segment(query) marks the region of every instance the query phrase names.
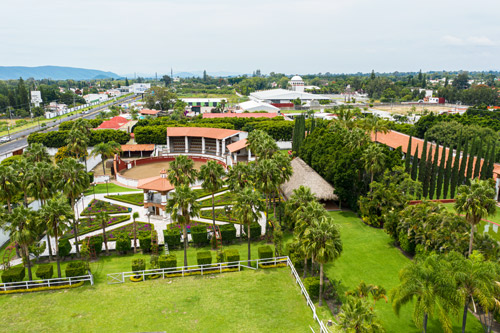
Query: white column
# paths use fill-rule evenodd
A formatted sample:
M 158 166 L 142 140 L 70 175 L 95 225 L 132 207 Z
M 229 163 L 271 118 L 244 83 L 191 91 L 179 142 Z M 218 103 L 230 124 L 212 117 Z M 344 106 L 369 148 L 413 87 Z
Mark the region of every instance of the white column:
M 167 204 L 167 197 L 168 193 L 164 195 L 162 193 L 161 198 L 161 204 L 162 206 L 166 206 Z M 167 213 L 165 209 L 163 209 L 163 214 L 160 215 L 164 215 L 162 216 L 167 217 Z
M 167 153 L 170 153 L 170 139 L 167 135 L 166 139 Z
M 224 156 L 225 154 L 225 139 L 223 139 L 222 142 L 222 149 L 221 156 Z
M 202 154 L 205 154 L 205 137 L 202 137 Z
M 188 153 L 189 151 L 188 141 L 188 137 L 186 135 L 185 140 L 185 153 Z
M 144 193 L 144 197 L 143 202 L 144 204 L 148 202 L 148 193 L 146 190 Z
M 248 161 L 250 161 L 251 157 L 251 152 L 249 148 L 247 149 L 248 153 Z
M 219 156 L 220 147 L 219 146 L 219 141 L 220 140 L 216 139 L 216 156 Z

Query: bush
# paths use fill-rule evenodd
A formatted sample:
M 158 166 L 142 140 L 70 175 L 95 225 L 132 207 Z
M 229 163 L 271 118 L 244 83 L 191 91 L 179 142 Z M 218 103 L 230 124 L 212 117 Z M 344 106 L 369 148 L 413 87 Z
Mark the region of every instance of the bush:
M 308 293 L 311 298 L 317 298 L 319 297 L 320 279 L 319 277 L 308 277 L 303 280 L 303 282 L 304 286 Z
M 15 162 L 19 161 L 24 157 L 21 155 L 15 155 L 8 157 L 1 161 L 0 163 L 1 165 L 10 166 Z
M 97 236 L 94 236 L 90 238 L 90 246 L 89 248 L 94 250 L 97 256 L 101 253 L 103 245 L 103 236 L 99 236 L 101 235 Z
M 146 266 L 144 259 L 135 259 L 133 260 L 132 261 L 132 271 L 141 271 L 145 270 Z
M 25 276 L 25 268 L 21 266 L 22 267 L 14 267 L 7 270 L 2 273 L 2 281 L 3 283 L 14 282 L 18 282 L 23 280 Z
M 163 231 L 164 233 L 164 238 L 165 244 L 168 244 L 170 250 L 178 247 L 179 246 L 181 242 L 180 231 L 175 229 L 168 229 Z
M 408 239 L 408 238 L 407 234 L 404 232 L 400 232 L 398 236 L 399 241 L 401 249 L 410 254 L 414 254 L 415 252 L 415 243 Z
M 116 240 L 116 250 L 122 253 L 126 253 L 131 250 L 131 239 L 128 234 L 120 234 Z
M 69 255 L 72 247 L 70 243 L 68 238 L 64 238 L 66 239 L 60 239 L 58 244 L 59 254 L 58 252 L 59 257 L 63 258 Z
M 65 276 L 67 277 L 82 276 L 86 274 L 86 263 L 85 263 L 81 261 L 74 261 L 67 264 L 65 271 Z
M 255 222 L 250 224 L 250 234 L 251 240 L 255 240 L 261 237 L 261 227 L 259 223 Z
M 144 233 L 139 235 L 139 243 L 141 250 L 142 248 L 143 253 L 146 253 L 151 251 L 151 234 L 149 233 Z
M 39 265 L 37 268 L 36 272 L 36 276 L 41 279 L 49 279 L 53 277 L 53 265 L 51 264 L 46 264 L 42 265 Z
M 200 251 L 198 252 L 197 253 L 197 259 L 198 265 L 204 265 L 211 264 L 212 262 L 212 256 L 210 251 Z
M 236 239 L 236 229 L 234 225 L 232 224 L 228 224 L 220 226 L 220 232 L 222 239 L 223 242 L 226 243 L 232 243 L 233 240 Z
M 273 252 L 273 251 L 269 245 L 265 245 L 267 246 L 262 246 L 258 248 L 258 253 L 259 259 L 263 259 L 270 258 L 274 257 Z
M 224 257 L 226 262 L 233 262 L 240 261 L 240 255 L 238 250 L 236 249 L 228 249 L 224 251 Z
M 161 255 L 158 262 L 160 268 L 173 268 L 177 267 L 177 259 L 175 254 L 171 254 L 166 256 L 165 255 Z
M 193 242 L 194 243 L 198 246 L 202 246 L 207 244 L 209 243 L 208 234 L 206 226 L 202 225 L 198 226 L 194 226 L 190 228 L 192 238 Z

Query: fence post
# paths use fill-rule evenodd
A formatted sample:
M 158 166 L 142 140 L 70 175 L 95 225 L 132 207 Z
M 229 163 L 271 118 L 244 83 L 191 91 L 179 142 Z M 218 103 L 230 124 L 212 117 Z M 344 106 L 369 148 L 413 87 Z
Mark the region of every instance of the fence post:
M 181 269 L 182 271 L 182 277 L 184 277 L 184 267 L 183 265 Z
M 48 287 L 50 287 L 50 280 L 51 279 L 47 280 L 48 284 Z
M 238 271 L 241 271 L 241 263 L 239 260 L 238 265 Z
M 222 263 L 219 263 L 220 271 L 221 274 L 222 272 Z
M 256 269 L 260 268 L 259 267 L 259 259 L 257 259 L 257 265 Z
M 276 257 L 274 257 L 274 264 L 276 267 L 277 264 Z
M 71 278 L 70 276 L 69 278 L 69 285 L 71 286 L 72 285 Z
M 203 265 L 201 265 L 201 275 L 203 275 Z
M 29 285 L 27 280 L 25 283 L 26 287 L 26 289 L 29 289 Z
M 124 281 L 124 272 L 122 272 L 122 284 Z
M 142 273 L 143 277 L 143 281 L 145 281 L 145 272 L 143 269 Z

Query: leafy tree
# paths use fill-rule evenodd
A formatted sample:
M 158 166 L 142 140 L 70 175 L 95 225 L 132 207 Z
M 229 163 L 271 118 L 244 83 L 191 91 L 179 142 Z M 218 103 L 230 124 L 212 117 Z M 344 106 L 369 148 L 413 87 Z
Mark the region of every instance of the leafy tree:
M 170 84 L 172 80 L 170 76 L 169 75 L 165 75 L 162 77 L 162 81 L 165 83 L 165 87 L 168 87 Z
M 405 171 L 408 173 L 410 173 L 410 163 L 411 159 L 412 137 L 411 135 L 408 142 L 407 152 L 405 156 Z M 418 146 L 417 147 L 418 149 Z
M 182 225 L 183 227 L 184 258 L 184 266 L 188 266 L 187 257 L 188 238 L 187 231 L 187 227 L 190 223 L 191 219 L 199 215 L 200 210 L 200 206 L 195 193 L 187 184 L 176 186 L 176 190 L 171 195 L 171 197 L 166 206 L 166 210 L 171 216 L 173 221 Z
M 12 200 L 16 195 L 18 191 L 18 181 L 16 173 L 11 166 L 0 165 L 0 199 L 5 200 L 7 204 L 8 210 L 10 214 L 12 211 Z
M 66 141 L 69 151 L 75 154 L 77 159 L 84 158 L 85 166 L 87 166 L 87 148 L 90 142 L 91 129 L 92 127 L 90 123 L 84 119 L 80 118 L 74 122 L 72 128 L 69 132 Z
M 111 157 L 120 152 L 121 152 L 121 145 L 113 141 L 109 141 L 111 142 L 104 143 L 100 143 L 94 146 L 94 147 L 91 153 L 91 156 L 100 156 L 102 161 L 103 171 L 104 176 L 105 174 L 105 163 L 107 159 Z
M 147 107 L 151 109 L 168 110 L 173 108 L 177 99 L 177 95 L 168 88 L 164 87 L 154 86 L 156 87 L 152 87 L 145 93 L 144 98 Z
M 472 179 L 470 186 L 464 185 L 459 187 L 456 199 L 455 206 L 457 213 L 461 214 L 465 214 L 465 218 L 471 227 L 470 236 L 469 249 L 468 254 L 471 256 L 473 244 L 475 226 L 484 218 L 495 213 L 496 212 L 495 189 L 489 181 L 486 180 Z
M 293 194 L 292 194 L 287 202 L 286 201 L 285 211 L 288 217 L 289 222 L 289 229 L 293 230 L 295 226 L 298 221 L 300 214 L 304 209 L 310 201 L 311 202 L 316 201 L 316 197 L 314 195 L 308 187 L 302 185 L 298 188 L 293 190 Z
M 32 193 L 33 185 L 33 181 L 32 164 L 23 157 L 12 164 L 12 167 L 17 174 L 17 178 L 19 189 L 23 194 L 23 198 L 24 206 L 28 208 L 28 196 Z
M 366 171 L 370 173 L 370 183 L 373 183 L 375 173 L 380 173 L 383 169 L 385 156 L 382 151 L 382 146 L 376 144 L 372 144 L 367 147 L 363 153 L 362 158 L 364 165 Z
M 212 193 L 212 205 L 213 225 L 214 231 L 216 227 L 215 220 L 215 193 L 222 188 L 224 182 L 222 178 L 225 174 L 224 169 L 221 164 L 214 160 L 210 160 L 205 164 L 200 167 L 199 179 L 203 181 L 202 188 Z
M 42 144 L 38 143 L 31 143 L 26 149 L 23 153 L 23 155 L 26 159 L 27 161 L 31 163 L 44 162 L 50 163 L 52 161 L 51 160 L 46 148 Z
M 188 157 L 184 155 L 178 155 L 174 161 L 170 162 L 168 173 L 168 179 L 171 184 L 175 186 L 185 185 L 189 185 L 195 182 L 198 175 L 197 171 L 194 167 L 194 161 Z
M 342 304 L 341 311 L 338 316 L 339 325 L 345 332 L 368 333 L 385 332 L 381 323 L 377 318 L 375 312 L 371 304 L 366 299 L 357 297 L 349 296 L 346 301 Z
M 269 158 L 279 149 L 275 141 L 266 133 L 260 130 L 255 130 L 249 133 L 248 142 L 250 150 L 255 155 L 260 159 L 264 159 Z M 256 162 L 259 163 L 259 161 Z

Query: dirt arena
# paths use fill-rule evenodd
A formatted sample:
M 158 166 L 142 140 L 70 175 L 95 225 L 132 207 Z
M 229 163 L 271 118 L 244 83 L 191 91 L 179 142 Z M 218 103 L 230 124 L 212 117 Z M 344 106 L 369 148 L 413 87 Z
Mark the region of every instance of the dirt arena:
M 169 170 L 169 166 L 170 162 L 156 162 L 148 164 L 132 167 L 131 169 L 125 170 L 119 173 L 123 176 L 130 179 L 141 179 L 159 176 L 162 169 Z M 198 170 L 205 162 L 198 161 L 194 161 L 194 167 Z

